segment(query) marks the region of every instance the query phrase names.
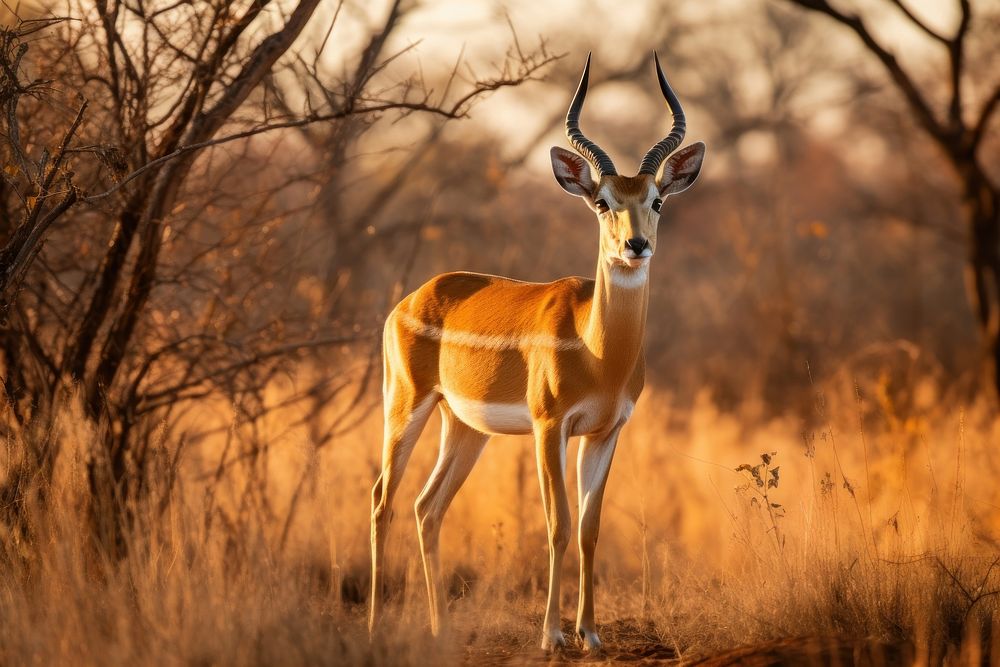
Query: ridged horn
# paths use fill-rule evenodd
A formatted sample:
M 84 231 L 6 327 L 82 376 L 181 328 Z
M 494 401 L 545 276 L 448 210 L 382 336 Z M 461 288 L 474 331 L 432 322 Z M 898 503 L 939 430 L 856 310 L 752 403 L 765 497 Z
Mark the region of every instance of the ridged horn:
M 671 112 L 673 121 L 671 130 L 665 138 L 654 145 L 643 158 L 638 173 L 651 175 L 655 176 L 661 165 L 668 155 L 678 147 L 684 138 L 686 130 L 686 118 L 678 98 L 668 83 L 662 69 L 657 55 L 654 50 L 654 59 L 656 71 L 661 91 Z
M 618 175 L 610 157 L 598 145 L 586 138 L 579 126 L 580 115 L 588 89 L 591 54 L 588 53 L 586 65 L 577 90 L 566 117 L 566 133 L 571 145 L 596 168 L 599 176 L 612 175 Z

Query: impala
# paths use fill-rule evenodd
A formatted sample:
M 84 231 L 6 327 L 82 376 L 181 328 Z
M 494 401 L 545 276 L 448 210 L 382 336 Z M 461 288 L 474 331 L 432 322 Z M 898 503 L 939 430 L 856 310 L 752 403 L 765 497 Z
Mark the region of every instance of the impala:
M 384 440 L 381 472 L 371 492 L 372 594 L 369 627 L 374 631 L 381 613 L 385 542 L 393 498 L 416 442 L 433 408 L 438 405 L 443 423 L 438 460 L 415 505 L 421 551 L 428 590 L 432 634 L 441 633 L 447 609 L 439 562 L 439 533 L 444 514 L 493 434 L 533 434 L 548 535 L 549 581 L 542 644 L 544 650 L 565 646 L 559 615 L 561 563 L 571 535 L 571 516 L 564 478 L 568 437 L 582 436 L 577 463 L 579 515 L 580 581 L 576 630 L 588 651 L 601 647 L 594 618 L 593 571 L 603 493 L 621 428 L 631 415 L 644 384 L 643 341 L 649 294 L 649 265 L 657 246 L 657 227 L 664 199 L 687 189 L 699 174 L 706 146 L 700 142 L 673 153 L 685 135 L 685 115 L 654 54 L 656 76 L 673 118 L 670 133 L 647 152 L 635 177 L 618 175 L 609 156 L 579 130 L 579 120 L 589 81 L 590 56 L 566 118 L 567 137 L 578 154 L 554 146 L 550 151 L 555 178 L 565 191 L 582 199 L 598 218 L 599 246 L 595 279 L 571 277 L 548 283 L 530 283 L 497 276 L 460 272 L 438 275 L 401 301 L 387 318 L 384 330 Z M 597 170 L 594 180 L 588 162 Z

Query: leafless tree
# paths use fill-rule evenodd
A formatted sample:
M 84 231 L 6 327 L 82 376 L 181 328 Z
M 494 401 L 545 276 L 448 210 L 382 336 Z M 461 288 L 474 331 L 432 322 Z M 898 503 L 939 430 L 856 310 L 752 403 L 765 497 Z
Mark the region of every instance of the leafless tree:
M 953 34 L 945 34 L 932 27 L 901 0 L 890 0 L 890 4 L 930 40 L 946 51 L 948 90 L 946 108 L 941 112 L 934 100 L 936 88 L 924 84 L 907 69 L 860 15 L 838 9 L 825 0 L 785 0 L 793 4 L 824 15 L 850 30 L 871 56 L 879 62 L 905 100 L 907 107 L 919 126 L 938 147 L 961 184 L 965 222 L 968 228 L 967 262 L 971 302 L 985 343 L 995 389 L 1000 393 L 1000 183 L 984 159 L 985 140 L 1000 101 L 1000 82 L 988 83 L 994 86 L 971 115 L 967 111 L 973 105 L 968 92 L 973 64 L 967 56 L 969 38 L 974 22 L 971 0 L 958 0 L 959 20 Z
M 389 2 L 383 21 L 355 54 L 343 54 L 352 65 L 344 76 L 323 70 L 321 52 L 337 47 L 330 39 L 341 9 L 338 5 L 316 29 L 318 46 L 291 49 L 317 12 L 320 0 L 302 0 L 291 6 L 266 0 L 210 0 L 194 3 L 102 0 L 74 5 L 69 19 L 20 20 L 0 33 L 0 157 L 4 173 L 0 186 L 0 365 L 4 373 L 5 427 L 38 431 L 37 448 L 0 487 L 0 506 L 16 508 L 27 478 L 50 471 L 57 453 L 52 423 L 65 401 L 77 392 L 104 445 L 89 462 L 92 491 L 113 501 L 140 491 L 152 424 L 173 424 L 186 405 L 214 396 L 242 405 L 251 420 L 266 410 L 263 388 L 293 355 L 355 340 L 364 334 L 336 320 L 317 328 L 307 315 L 288 315 L 284 297 L 266 296 L 274 277 L 287 269 L 290 255 L 282 254 L 284 227 L 302 222 L 302 199 L 317 176 L 286 159 L 287 172 L 271 167 L 279 140 L 255 140 L 260 135 L 289 138 L 289 129 L 305 131 L 341 146 L 334 167 L 343 171 L 350 147 L 384 117 L 420 114 L 446 121 L 466 117 L 473 102 L 485 93 L 531 79 L 553 59 L 543 48 L 526 53 L 515 48 L 493 76 L 470 78 L 435 95 L 418 77 L 391 83 L 384 70 L 400 55 L 385 49 L 405 10 L 402 1 Z M 327 400 L 345 385 L 327 379 L 302 391 L 304 400 Z M 363 231 L 365 219 L 358 215 L 342 223 L 344 239 Z

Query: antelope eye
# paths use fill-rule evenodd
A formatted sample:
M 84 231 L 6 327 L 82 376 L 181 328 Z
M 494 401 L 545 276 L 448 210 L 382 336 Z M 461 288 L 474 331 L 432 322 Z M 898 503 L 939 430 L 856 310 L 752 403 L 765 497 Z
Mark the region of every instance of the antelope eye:
M 600 199 L 595 202 L 595 206 L 599 213 L 605 213 L 609 211 L 610 207 L 605 199 Z
M 662 205 L 662 201 L 659 197 L 653 200 L 651 208 L 655 212 L 659 213 Z

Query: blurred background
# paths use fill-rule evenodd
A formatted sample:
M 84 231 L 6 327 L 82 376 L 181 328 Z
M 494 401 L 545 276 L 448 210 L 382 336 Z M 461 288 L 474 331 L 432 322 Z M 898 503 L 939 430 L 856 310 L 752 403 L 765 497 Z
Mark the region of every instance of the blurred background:
M 688 115 L 687 140 L 707 143 L 706 166 L 696 187 L 664 205 L 646 335 L 647 389 L 612 476 L 609 540 L 628 555 L 608 567 L 648 600 L 658 568 L 706 545 L 730 545 L 730 489 L 744 478 L 733 468 L 777 448 L 788 460 L 785 505 L 808 526 L 805 499 L 835 488 L 865 501 L 857 546 L 917 533 L 933 502 L 974 492 L 967 533 L 993 546 L 1000 496 L 994 487 L 1000 308 L 1000 2 L 918 0 L 629 2 L 425 2 L 70 1 L 1 6 L 0 363 L 0 438 L 7 444 L 0 487 L 6 558 L 29 562 L 58 497 L 85 518 L 86 541 L 122 558 L 174 512 L 202 517 L 191 530 L 227 554 L 260 547 L 312 564 L 334 596 L 359 605 L 366 595 L 368 489 L 376 474 L 381 443 L 380 326 L 397 301 L 439 271 L 470 270 L 535 281 L 594 274 L 598 226 L 585 205 L 557 188 L 547 156 L 550 145 L 565 146 L 564 116 L 589 51 L 594 65 L 582 127 L 627 174 L 670 126 L 651 60 L 656 49 Z M 544 540 L 529 441 L 505 437 L 492 446 L 456 503 L 450 565 L 465 581 L 527 553 L 543 577 Z M 437 418 L 429 426 L 401 503 L 415 496 L 433 460 Z M 413 576 L 400 550 L 401 586 Z M 650 496 L 619 495 L 638 483 Z M 913 487 L 934 492 L 919 502 Z
M 214 370 L 219 358 L 302 345 L 291 357 L 336 376 L 359 359 L 324 340 L 369 341 L 396 300 L 439 271 L 465 269 L 539 281 L 593 273 L 596 227 L 584 206 L 553 187 L 547 147 L 566 144 L 562 119 L 588 50 L 596 56 L 584 127 L 627 171 L 664 132 L 669 120 L 652 71 L 651 51 L 659 50 L 689 115 L 688 140 L 705 140 L 711 149 L 700 187 L 669 206 L 648 323 L 650 381 L 685 402 L 704 391 L 724 410 L 753 399 L 770 413 L 811 412 L 811 383 L 839 378 L 866 383 L 878 377 L 911 409 L 992 394 L 997 290 L 988 271 L 971 258 L 996 255 L 996 218 L 995 190 L 983 223 L 972 220 L 977 176 L 996 183 L 995 63 L 999 7 L 984 1 L 961 36 L 961 59 L 955 63 L 948 41 L 960 22 L 961 3 L 861 3 L 862 30 L 901 68 L 901 82 L 850 27 L 790 2 L 718 3 L 633 3 L 626 11 L 593 3 L 319 3 L 285 53 L 201 139 L 204 144 L 244 132 L 254 136 L 188 152 L 156 220 L 157 246 L 114 236 L 114 220 L 131 207 L 145 229 L 145 198 L 130 193 L 155 186 L 155 167 L 124 183 L 120 179 L 182 145 L 190 86 L 199 37 L 211 40 L 235 5 L 203 18 L 185 6 L 141 12 L 115 5 L 117 43 L 98 18 L 111 6 L 69 8 L 72 17 L 26 36 L 20 77 L 48 81 L 36 95 L 22 95 L 16 111 L 32 116 L 16 134 L 28 161 L 54 151 L 84 99 L 89 100 L 62 164 L 82 198 L 36 236 L 46 244 L 24 271 L 4 328 L 8 395 L 15 405 L 67 378 L 84 383 L 92 407 L 136 384 L 129 400 L 177 389 L 166 378 L 180 358 Z M 295 5 L 261 10 L 204 86 L 210 102 L 232 89 L 235 70 L 264 32 Z M 20 208 L 38 185 L 7 143 L 6 238 L 14 238 Z M 128 282 L 134 244 L 152 264 L 143 280 Z M 41 380 L 18 368 L 34 353 L 43 355 Z M 208 377 L 198 389 L 233 394 Z M 119 335 L 102 339 L 109 324 Z

